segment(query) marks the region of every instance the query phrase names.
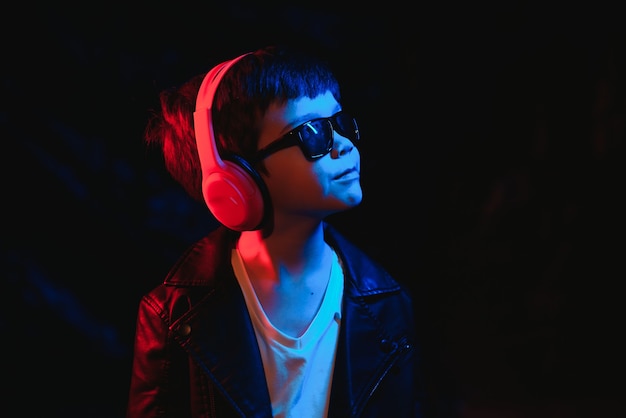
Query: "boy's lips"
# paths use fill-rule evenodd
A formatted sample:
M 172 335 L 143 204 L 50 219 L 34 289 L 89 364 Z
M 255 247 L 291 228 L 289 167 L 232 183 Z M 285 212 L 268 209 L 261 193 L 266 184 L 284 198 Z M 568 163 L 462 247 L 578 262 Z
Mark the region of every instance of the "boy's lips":
M 357 169 L 353 167 L 352 168 L 345 170 L 341 172 L 333 178 L 334 180 L 348 178 L 354 178 L 359 177 L 359 173 Z

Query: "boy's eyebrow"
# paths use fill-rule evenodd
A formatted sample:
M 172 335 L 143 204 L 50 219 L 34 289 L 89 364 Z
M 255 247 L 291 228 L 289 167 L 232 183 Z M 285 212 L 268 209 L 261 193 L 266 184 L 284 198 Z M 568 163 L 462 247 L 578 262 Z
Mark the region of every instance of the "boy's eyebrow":
M 322 116 L 318 113 L 310 113 L 303 115 L 290 122 L 287 126 L 292 128 L 287 129 L 289 130 L 293 129 L 302 124 L 315 119 L 324 118 L 324 116 Z M 331 116 L 342 110 L 341 105 L 337 104 L 334 108 Z

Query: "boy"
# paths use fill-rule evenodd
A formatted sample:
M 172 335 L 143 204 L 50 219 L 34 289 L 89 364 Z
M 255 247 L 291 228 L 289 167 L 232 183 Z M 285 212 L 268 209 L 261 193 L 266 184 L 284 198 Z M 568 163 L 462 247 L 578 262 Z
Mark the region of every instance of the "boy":
M 376 263 L 347 240 L 324 219 L 329 215 L 352 208 L 361 203 L 359 132 L 356 120 L 342 109 L 338 82 L 325 63 L 295 50 L 269 46 L 219 64 L 208 73 L 191 79 L 179 89 L 161 93 L 161 113 L 148 123 L 145 141 L 162 149 L 167 169 L 192 197 L 204 201 L 221 226 L 190 247 L 160 285 L 142 298 L 138 313 L 128 412 L 128 417 L 417 417 L 414 375 L 415 355 L 412 301 L 407 291 Z

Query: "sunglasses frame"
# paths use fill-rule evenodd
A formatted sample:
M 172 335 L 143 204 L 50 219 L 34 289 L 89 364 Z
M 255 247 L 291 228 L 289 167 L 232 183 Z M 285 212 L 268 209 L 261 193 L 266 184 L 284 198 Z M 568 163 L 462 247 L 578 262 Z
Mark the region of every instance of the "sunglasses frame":
M 335 131 L 353 141 L 358 141 L 360 138 L 359 128 L 355 118 L 343 111 L 339 111 L 330 117 L 319 118 L 313 119 L 303 123 L 269 144 L 265 147 L 257 151 L 251 162 L 254 164 L 263 160 L 272 154 L 280 150 L 293 146 L 299 146 L 303 154 L 308 161 L 314 161 L 324 156 L 330 152 L 334 144 L 334 133 Z M 327 147 L 323 152 L 312 155 L 306 145 L 301 133 L 303 129 L 312 123 L 319 121 L 326 121 L 330 129 L 330 140 Z M 354 132 L 345 132 L 336 119 L 340 116 L 344 116 L 349 118 L 354 127 Z

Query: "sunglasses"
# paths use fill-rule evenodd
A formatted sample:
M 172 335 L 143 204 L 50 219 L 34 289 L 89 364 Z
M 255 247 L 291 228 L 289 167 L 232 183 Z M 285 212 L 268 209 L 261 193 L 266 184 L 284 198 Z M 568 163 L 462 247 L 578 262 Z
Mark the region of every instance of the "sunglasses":
M 310 161 L 314 161 L 326 155 L 332 150 L 334 142 L 334 131 L 354 142 L 360 139 L 359 129 L 355 118 L 344 112 L 341 111 L 328 118 L 319 118 L 308 121 L 300 125 L 262 149 L 258 151 L 251 162 L 257 163 L 274 153 L 280 150 L 296 145 L 300 147 L 306 159 Z

